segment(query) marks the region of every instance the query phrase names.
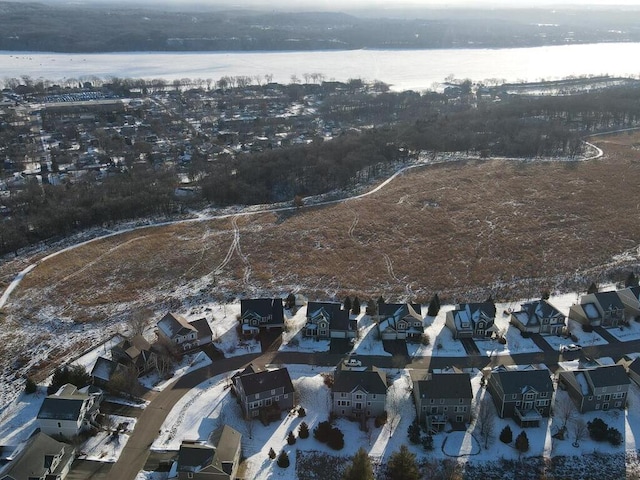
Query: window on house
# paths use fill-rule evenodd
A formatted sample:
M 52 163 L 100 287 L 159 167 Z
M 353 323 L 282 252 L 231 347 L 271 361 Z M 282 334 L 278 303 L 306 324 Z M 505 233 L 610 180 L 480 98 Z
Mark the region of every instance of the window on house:
M 288 399 L 288 394 L 284 394 L 284 399 Z
M 621 403 L 622 402 L 619 401 L 615 402 L 614 406 L 617 408 L 620 408 L 621 407 Z
M 363 398 L 363 395 L 361 394 L 357 394 L 356 393 L 355 398 L 359 400 Z
M 275 391 L 273 388 L 271 391 L 271 395 L 274 396 L 275 395 Z
M 280 398 L 280 396 L 278 395 L 274 397 L 274 401 L 278 402 Z
M 434 399 L 432 397 L 430 400 L 431 405 L 432 404 L 434 403 Z
M 260 397 L 260 393 L 256 393 L 255 396 L 256 399 L 259 399 Z
M 372 399 L 376 400 L 375 399 L 377 398 L 376 394 L 372 394 Z
M 596 405 L 595 409 L 598 410 L 600 410 L 600 404 L 596 404 Z
M 58 428 L 61 428 L 61 422 L 58 422 Z
M 517 397 L 517 394 L 512 394 L 511 397 L 514 401 Z
M 427 406 L 422 406 L 422 411 L 427 411 Z
M 444 404 L 444 399 L 440 399 L 440 404 Z
M 267 398 L 264 403 L 266 407 L 267 406 L 268 407 L 272 405 L 272 400 L 271 398 Z
M 459 401 L 460 404 L 464 403 L 463 402 L 463 398 L 460 398 Z

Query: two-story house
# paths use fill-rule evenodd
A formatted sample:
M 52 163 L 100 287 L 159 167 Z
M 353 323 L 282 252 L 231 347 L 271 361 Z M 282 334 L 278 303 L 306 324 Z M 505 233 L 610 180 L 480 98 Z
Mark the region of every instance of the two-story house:
M 25 445 L 11 462 L 0 469 L 0 480 L 29 480 L 33 479 L 58 480 L 65 480 L 75 456 L 75 449 L 70 445 L 58 441 L 40 431 L 28 439 Z
M 609 365 L 591 369 L 584 369 L 558 372 L 558 385 L 566 390 L 580 413 L 601 410 L 607 410 L 611 408 L 624 409 L 626 404 L 627 397 L 630 381 L 622 365 Z
M 166 341 L 178 347 L 183 352 L 211 343 L 212 339 L 212 332 L 208 323 L 204 318 L 189 322 L 180 314 L 169 312 L 157 324 L 157 328 L 158 338 Z
M 593 327 L 601 326 L 604 327 L 615 327 L 626 322 L 626 315 L 625 306 L 616 291 L 608 291 L 606 292 L 599 292 L 583 295 L 580 299 L 579 303 L 571 306 L 569 312 L 569 318 L 581 324 Z
M 511 313 L 510 323 L 522 332 L 557 335 L 562 333 L 565 326 L 566 317 L 555 307 L 546 300 L 542 299 L 522 304 L 520 311 L 516 311 Z
M 332 404 L 332 411 L 335 415 L 361 419 L 378 416 L 385 411 L 387 387 L 386 374 L 374 366 L 369 370 L 352 370 L 339 366 L 334 375 L 334 382 L 331 388 Z
M 215 438 L 211 439 L 215 446 L 204 443 L 191 442 L 183 441 L 178 452 L 177 467 L 178 480 L 185 480 L 189 479 L 198 480 L 236 480 L 241 454 L 241 434 L 230 426 L 226 425 L 214 433 Z
M 424 329 L 421 305 L 415 304 L 391 304 L 383 303 L 378 306 L 378 313 L 376 317 L 380 319 L 377 326 L 381 340 L 399 340 L 420 341 L 424 333 Z
M 494 326 L 496 310 L 495 304 L 491 301 L 479 303 L 469 303 L 457 304 L 454 309 L 446 313 L 445 325 L 450 329 L 455 339 L 464 338 L 477 338 L 481 339 L 491 336 L 495 330 Z
M 426 373 L 421 380 L 413 380 L 413 392 L 414 402 L 419 423 L 426 426 L 431 431 L 439 431 L 443 429 L 447 422 L 462 424 L 469 424 L 471 417 L 471 405 L 473 397 L 470 379 L 468 373 Z
M 44 400 L 37 415 L 38 426 L 43 433 L 53 436 L 60 435 L 67 438 L 77 435 L 82 431 L 90 427 L 98 413 L 99 406 L 103 396 L 102 392 L 94 387 L 80 391 L 73 384 L 66 384 L 58 390 L 55 394 L 47 396 Z
M 130 338 L 126 338 L 116 345 L 112 347 L 111 352 L 112 360 L 127 367 L 134 367 L 139 376 L 148 371 L 156 365 L 155 353 L 152 350 L 151 344 L 141 335 L 136 335 Z
M 503 418 L 513 418 L 521 427 L 539 426 L 540 421 L 550 415 L 552 398 L 555 391 L 549 370 L 544 368 L 510 369 L 500 366 L 491 371 L 487 384 L 487 391 L 491 394 L 499 416 Z
M 356 338 L 357 334 L 357 320 L 350 318 L 349 312 L 343 309 L 341 304 L 336 302 L 309 302 L 307 305 L 307 322 L 304 330 L 305 336 L 324 339 L 333 338 Z
M 250 364 L 245 370 L 236 374 L 232 377 L 233 387 L 245 418 L 261 417 L 262 421 L 267 421 L 271 418 L 279 418 L 281 411 L 292 409 L 296 402 L 295 391 L 287 369 L 283 368 L 272 370 L 260 370 Z
M 632 286 L 617 291 L 619 297 L 625 308 L 626 314 L 626 319 L 633 319 L 640 318 L 640 286 Z
M 244 336 L 249 337 L 255 336 L 259 333 L 261 329 L 268 330 L 284 327 L 284 311 L 282 299 L 277 298 L 261 298 L 257 299 L 241 299 L 241 309 L 240 320 L 242 331 Z

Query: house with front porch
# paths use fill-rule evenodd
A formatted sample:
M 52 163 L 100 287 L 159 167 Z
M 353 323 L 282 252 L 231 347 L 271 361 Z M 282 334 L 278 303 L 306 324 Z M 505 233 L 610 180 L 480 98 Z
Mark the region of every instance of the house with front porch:
M 304 336 L 322 339 L 337 338 L 356 338 L 357 334 L 357 320 L 350 318 L 349 312 L 342 308 L 342 304 L 335 302 L 309 302 L 307 305 L 307 322 L 304 329 Z
M 204 318 L 189 322 L 180 314 L 169 312 L 157 324 L 157 330 L 158 338 L 178 347 L 178 350 L 185 352 L 212 342 L 212 332 L 206 319 Z
M 283 368 L 272 370 L 261 370 L 251 364 L 241 372 L 235 374 L 232 378 L 232 389 L 235 394 L 246 419 L 259 417 L 266 422 L 273 418 L 280 418 L 281 412 L 285 410 L 291 410 L 296 402 L 295 391 L 287 369 Z
M 601 410 L 605 411 L 613 408 L 625 409 L 630 382 L 625 369 L 622 365 L 607 365 L 595 368 L 563 371 L 558 372 L 558 386 L 565 389 L 575 404 L 580 413 Z
M 550 415 L 552 399 L 555 391 L 550 371 L 546 368 L 539 368 L 531 367 L 519 369 L 508 368 L 501 366 L 492 370 L 487 381 L 487 390 L 491 395 L 500 418 L 512 418 L 522 427 L 538 426 L 542 420 Z
M 571 306 L 568 317 L 578 323 L 592 327 L 615 327 L 626 322 L 626 315 L 625 306 L 620 297 L 616 291 L 607 291 L 605 292 L 599 292 L 583 295 L 580 299 L 579 303 Z
M 126 367 L 133 367 L 139 376 L 156 366 L 156 354 L 153 350 L 151 344 L 141 335 L 139 334 L 129 338 L 126 338 L 111 348 L 111 356 L 112 360 Z
M 276 298 L 259 298 L 257 299 L 242 299 L 241 304 L 240 325 L 241 323 L 242 332 L 245 337 L 253 337 L 260 333 L 261 330 L 269 330 L 284 327 L 284 311 L 282 299 Z
M 471 405 L 473 398 L 471 383 L 469 375 L 463 372 L 441 373 L 426 372 L 419 380 L 413 375 L 413 394 L 417 417 L 419 423 L 426 426 L 428 430 L 433 432 L 442 430 L 448 422 L 460 424 L 469 424 L 471 417 Z
M 467 303 L 457 304 L 454 309 L 446 313 L 446 317 L 445 324 L 451 331 L 455 339 L 466 338 L 476 338 L 480 339 L 492 336 L 496 329 L 494 325 L 496 312 L 495 304 L 491 301 L 479 303 Z
M 521 305 L 521 310 L 512 312 L 509 322 L 522 332 L 541 334 L 560 335 L 565 328 L 566 316 L 562 313 L 545 299 L 525 303 Z
M 375 367 L 365 370 L 352 370 L 340 365 L 334 375 L 334 382 L 331 388 L 332 406 L 332 413 L 338 416 L 360 419 L 364 419 L 382 414 L 385 410 L 387 387 L 386 376 L 384 372 Z
M 377 317 L 379 320 L 377 327 L 381 340 L 399 340 L 420 341 L 424 333 L 424 328 L 423 319 L 421 311 L 421 305 L 415 304 L 389 304 L 385 303 L 379 305 Z

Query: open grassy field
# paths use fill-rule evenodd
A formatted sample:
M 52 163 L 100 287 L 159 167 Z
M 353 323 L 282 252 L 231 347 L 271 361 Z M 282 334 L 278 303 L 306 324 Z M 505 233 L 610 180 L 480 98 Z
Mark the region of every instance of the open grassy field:
M 199 296 L 226 298 L 287 293 L 295 290 L 315 299 L 341 298 L 350 293 L 366 298 L 382 295 L 389 299 L 425 301 L 435 292 L 447 300 L 473 300 L 492 295 L 503 300 L 539 295 L 542 289 L 556 290 L 607 278 L 613 270 L 621 271 L 636 264 L 640 239 L 640 201 L 636 195 L 640 181 L 640 132 L 594 138 L 606 155 L 601 159 L 577 163 L 547 162 L 522 162 L 498 160 L 459 162 L 411 170 L 371 196 L 331 206 L 308 208 L 280 214 L 272 213 L 143 229 L 91 243 L 38 264 L 14 293 L 5 308 L 7 318 L 59 317 L 79 322 L 119 317 L 139 308 L 169 309 L 197 300 Z M 16 265 L 4 264 L 4 273 L 17 269 Z

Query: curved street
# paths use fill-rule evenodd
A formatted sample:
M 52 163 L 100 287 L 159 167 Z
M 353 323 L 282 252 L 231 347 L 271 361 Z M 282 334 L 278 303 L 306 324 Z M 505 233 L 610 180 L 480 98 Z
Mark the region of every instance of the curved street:
M 234 371 L 252 363 L 262 367 L 268 364 L 303 364 L 323 366 L 336 366 L 343 359 L 344 355 L 321 352 L 312 353 L 268 351 L 263 354 L 253 354 L 216 360 L 211 364 L 182 376 L 161 392 L 150 392 L 149 397 L 150 403 L 139 418 L 127 444 L 117 462 L 113 464 L 108 477 L 123 480 L 133 480 L 143 468 L 150 452 L 150 448 L 172 407 L 192 388 L 214 376 Z M 391 369 L 404 368 L 422 369 L 443 368 L 449 366 L 480 369 L 501 365 L 522 365 L 543 363 L 553 370 L 557 369 L 558 361 L 575 359 L 581 353 L 560 354 L 555 351 L 538 352 L 487 357 L 482 355 L 475 355 L 463 357 L 416 357 L 400 364 L 395 356 L 358 356 L 364 365 Z M 584 355 L 591 357 L 612 357 L 615 361 L 627 353 L 640 351 L 640 340 L 636 340 L 583 348 Z

